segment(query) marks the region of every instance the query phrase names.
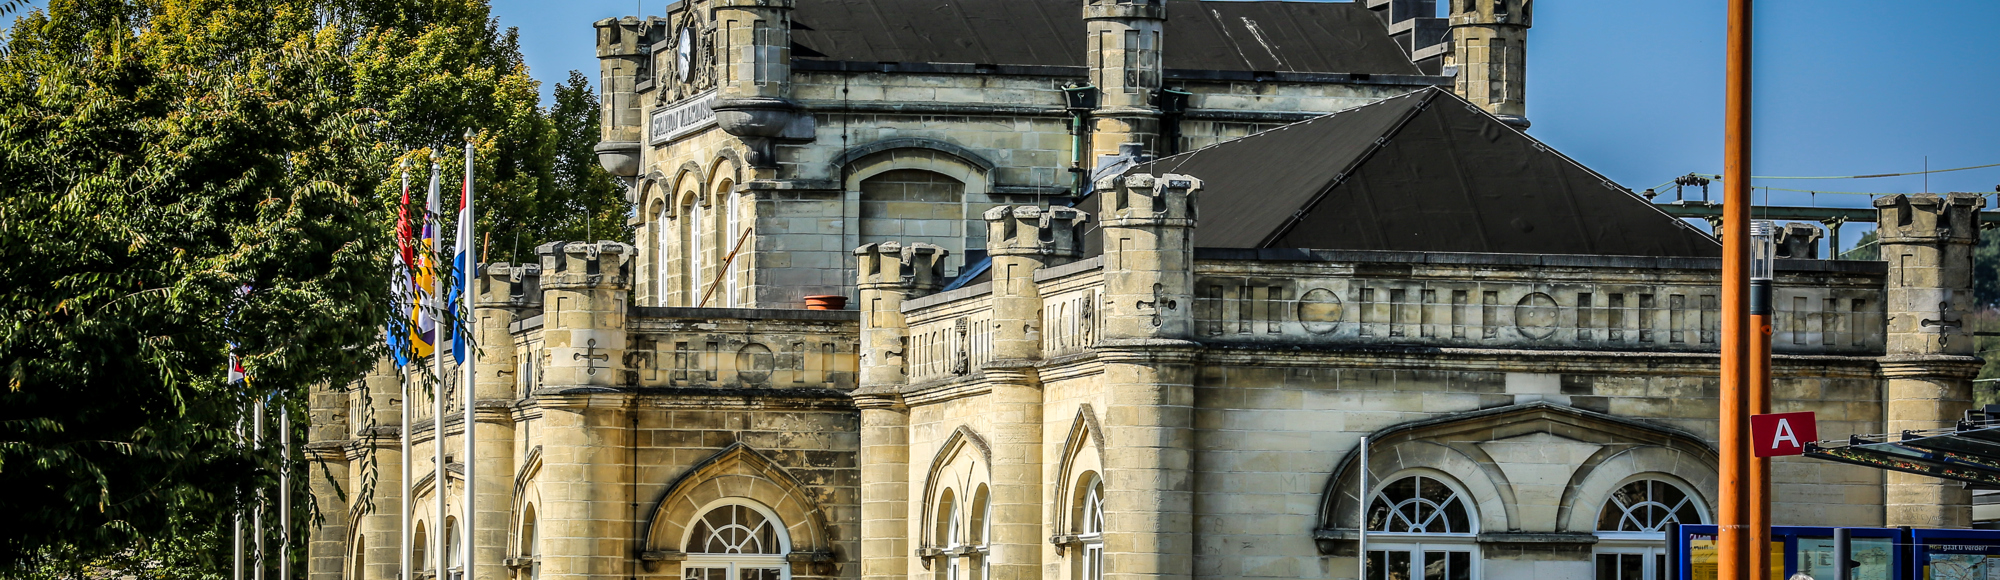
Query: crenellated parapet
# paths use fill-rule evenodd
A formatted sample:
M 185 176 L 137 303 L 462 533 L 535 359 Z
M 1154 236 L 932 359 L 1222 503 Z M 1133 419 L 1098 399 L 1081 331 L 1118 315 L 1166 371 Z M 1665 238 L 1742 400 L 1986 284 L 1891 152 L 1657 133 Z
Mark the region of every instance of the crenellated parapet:
M 612 386 L 624 383 L 622 364 L 626 343 L 627 295 L 631 282 L 633 247 L 622 243 L 605 241 L 596 243 L 554 242 L 537 247 L 537 253 L 541 256 L 540 275 L 544 310 L 542 335 L 548 359 L 542 380 L 546 387 Z
M 1042 295 L 1036 283 L 1036 274 L 1044 268 L 1068 263 L 1078 258 L 1082 251 L 1081 235 L 1088 216 L 1070 207 L 998 206 L 984 213 L 988 228 L 988 253 L 992 256 L 991 269 L 993 280 L 990 330 L 993 359 L 1001 361 L 1029 361 L 1041 358 Z M 987 329 L 973 329 L 973 333 L 984 333 Z
M 920 243 L 905 245 L 895 242 L 862 245 L 854 251 L 858 262 L 859 309 L 861 313 L 860 395 L 893 392 L 905 382 L 909 331 L 902 311 L 903 301 L 934 292 L 942 286 L 944 261 L 949 251 L 935 245 Z
M 1203 182 L 1191 176 L 1172 174 L 1159 175 L 1135 174 L 1102 180 L 1098 184 L 1104 252 L 1105 281 L 1104 338 L 1119 340 L 1150 339 L 1183 339 L 1191 336 L 1194 289 L 1192 231 L 1196 223 L 1196 203 Z

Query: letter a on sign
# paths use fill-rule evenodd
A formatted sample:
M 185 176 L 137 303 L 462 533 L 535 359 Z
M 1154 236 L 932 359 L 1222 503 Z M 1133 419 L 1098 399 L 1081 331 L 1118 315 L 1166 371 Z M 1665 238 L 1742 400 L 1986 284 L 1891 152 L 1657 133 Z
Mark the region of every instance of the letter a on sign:
M 1751 420 L 1751 435 L 1754 457 L 1764 457 L 1795 455 L 1803 454 L 1803 444 L 1817 440 L 1816 420 L 1812 412 L 1752 415 Z

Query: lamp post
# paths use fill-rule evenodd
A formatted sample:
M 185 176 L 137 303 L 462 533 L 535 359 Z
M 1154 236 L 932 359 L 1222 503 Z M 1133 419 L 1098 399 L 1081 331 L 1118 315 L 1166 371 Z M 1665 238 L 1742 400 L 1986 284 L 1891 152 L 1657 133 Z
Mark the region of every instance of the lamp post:
M 1720 349 L 1719 445 L 1718 568 L 1720 580 L 1747 580 L 1751 579 L 1744 535 L 1749 512 L 1748 449 L 1747 433 L 1749 344 L 1748 285 L 1751 155 L 1751 50 L 1752 0 L 1728 0 L 1727 13 L 1724 168 L 1721 176 L 1725 189 L 1722 204 L 1721 340 Z
M 1747 403 L 1745 414 L 1765 414 L 1770 412 L 1772 312 L 1772 287 L 1778 228 L 1773 221 L 1757 220 L 1750 223 L 1749 300 L 1749 315 Z M 1766 576 L 1772 565 L 1770 549 L 1770 459 L 1752 455 L 1747 457 L 1748 465 L 1746 486 L 1748 498 L 1746 502 L 1747 520 L 1748 568 L 1755 577 Z

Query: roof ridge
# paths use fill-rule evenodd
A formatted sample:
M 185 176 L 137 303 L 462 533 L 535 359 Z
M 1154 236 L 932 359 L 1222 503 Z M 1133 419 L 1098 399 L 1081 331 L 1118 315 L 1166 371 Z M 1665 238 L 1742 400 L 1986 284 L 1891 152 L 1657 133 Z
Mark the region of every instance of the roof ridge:
M 1154 160 L 1148 164 L 1157 167 L 1170 160 L 1187 157 L 1176 163 L 1175 169 L 1184 164 L 1194 155 L 1213 148 L 1244 142 L 1255 138 L 1267 136 L 1282 130 L 1330 119 L 1339 115 L 1393 102 L 1400 103 L 1402 99 L 1411 97 L 1427 91 L 1442 90 L 1435 86 L 1420 88 L 1406 93 L 1323 114 L 1310 118 L 1281 125 L 1236 138 L 1210 144 L 1203 147 Z

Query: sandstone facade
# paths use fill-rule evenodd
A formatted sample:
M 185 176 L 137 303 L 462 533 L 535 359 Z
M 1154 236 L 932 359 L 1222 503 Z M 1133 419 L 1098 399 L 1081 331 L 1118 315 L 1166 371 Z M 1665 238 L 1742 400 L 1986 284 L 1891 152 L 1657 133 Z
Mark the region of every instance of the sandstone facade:
M 391 580 L 437 574 L 437 551 L 472 534 L 477 579 L 1136 578 L 1359 577 L 1364 556 L 1378 573 L 1470 578 L 1594 578 L 1603 558 L 1641 557 L 1650 580 L 1661 524 L 1711 522 L 1716 482 L 1718 261 L 1702 258 L 1196 248 L 1202 175 L 1128 173 L 1136 156 L 1173 154 L 1430 86 L 1447 86 L 1500 119 L 1517 112 L 1527 9 L 1510 1 L 1454 3 L 1453 30 L 1404 0 L 1351 5 L 1409 58 L 1409 75 L 1175 70 L 1169 66 L 1176 32 L 1168 13 L 1197 3 L 1078 1 L 1086 66 L 837 61 L 800 55 L 792 0 L 685 0 L 662 18 L 598 23 L 605 92 L 604 162 L 634 184 L 636 240 L 545 244 L 538 264 L 488 264 L 480 277 L 478 378 L 439 385 L 448 414 L 434 418 L 429 388 L 386 362 L 353 384 L 313 395 L 312 488 L 325 520 L 309 545 L 314 580 Z M 1885 262 L 1781 260 L 1776 285 L 1774 411 L 1816 411 L 1823 437 L 1948 424 L 1970 404 L 1971 337 L 1951 321 L 1968 309 L 1975 195 L 1893 197 L 1882 202 Z M 1964 525 L 1969 501 L 1955 485 L 1794 457 L 1775 461 L 1773 519 L 1791 525 Z M 458 450 L 469 432 L 480 441 L 471 499 Z M 846 295 L 846 311 L 797 310 L 802 296 Z M 404 522 L 422 530 L 422 557 L 399 549 Z M 475 394 L 469 430 L 457 402 L 463 387 Z M 447 450 L 442 485 L 431 475 L 438 443 Z

